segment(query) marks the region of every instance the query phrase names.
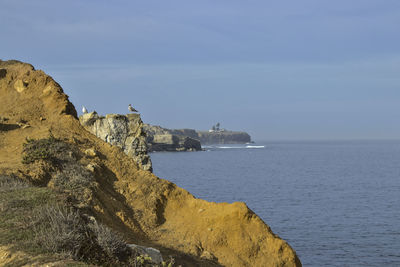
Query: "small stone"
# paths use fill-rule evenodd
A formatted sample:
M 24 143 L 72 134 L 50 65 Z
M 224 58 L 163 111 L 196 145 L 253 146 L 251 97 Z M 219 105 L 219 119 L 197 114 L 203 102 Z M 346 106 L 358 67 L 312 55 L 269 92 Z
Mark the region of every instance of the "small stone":
M 52 85 L 48 85 L 43 91 L 43 95 L 44 93 L 45 95 L 50 93 L 53 89 Z
M 204 211 L 205 211 L 205 210 L 201 208 L 197 211 L 200 213 Z
M 27 87 L 28 83 L 21 80 L 17 80 L 14 84 L 14 87 L 16 91 L 20 93 L 24 91 Z
M 204 250 L 201 255 L 200 258 L 213 261 L 217 260 L 217 259 L 211 252 Z
M 149 255 L 152 261 L 153 262 L 157 264 L 161 264 L 163 261 L 162 255 L 161 255 L 160 251 L 156 249 L 151 247 L 147 247 L 141 246 L 134 244 L 128 244 L 128 248 L 129 246 L 133 251 L 137 252 L 142 255 Z
M 93 157 L 97 156 L 97 153 L 95 149 L 93 148 L 88 148 L 90 149 L 86 149 L 84 153 L 88 156 Z
M 98 167 L 98 165 L 94 163 L 89 163 L 86 167 L 86 169 L 93 173 L 95 172 L 97 167 Z

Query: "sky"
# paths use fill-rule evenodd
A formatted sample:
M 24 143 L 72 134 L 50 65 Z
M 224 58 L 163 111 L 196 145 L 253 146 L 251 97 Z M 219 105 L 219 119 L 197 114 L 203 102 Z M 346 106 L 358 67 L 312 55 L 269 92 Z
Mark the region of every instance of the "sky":
M 52 76 L 63 88 L 79 112 L 83 104 L 89 111 L 96 110 L 99 114 L 116 113 L 126 114 L 129 102 L 139 110 L 144 122 L 170 128 L 191 128 L 206 130 L 219 121 L 225 129 L 246 131 L 256 140 L 330 140 L 353 139 L 400 139 L 400 0 L 306 0 L 264 1 L 212 0 L 129 1 L 73 0 L 68 1 L 50 0 L 0 0 L 0 60 L 15 59 L 28 62 Z

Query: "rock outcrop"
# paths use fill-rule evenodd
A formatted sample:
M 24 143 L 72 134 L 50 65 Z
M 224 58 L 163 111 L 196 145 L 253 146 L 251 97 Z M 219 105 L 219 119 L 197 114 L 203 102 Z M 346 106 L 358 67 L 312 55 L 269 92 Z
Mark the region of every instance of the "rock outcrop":
M 163 128 L 159 126 L 152 126 L 148 124 L 144 124 L 144 130 L 147 135 L 147 142 L 149 147 L 149 151 L 198 151 L 202 150 L 200 141 L 191 137 L 192 133 L 191 131 L 196 132 L 193 130 L 181 130 L 183 131 L 175 130 L 176 131 Z
M 148 143 L 154 146 L 155 142 L 157 147 L 158 145 L 154 140 L 156 136 L 167 136 L 165 135 L 175 136 L 176 140 L 181 140 L 180 143 L 187 138 L 199 141 L 201 145 L 220 144 L 242 144 L 251 142 L 251 138 L 249 134 L 245 132 L 229 131 L 225 130 L 221 131 L 215 131 L 211 132 L 207 131 L 197 131 L 193 129 L 169 129 L 151 125 L 145 123 L 144 129 L 148 136 Z M 192 144 L 195 144 L 195 141 L 191 141 Z M 162 138 L 160 138 L 160 143 L 162 143 Z M 162 148 L 164 146 L 160 146 Z
M 80 124 L 74 107 L 68 100 L 61 87 L 50 77 L 43 72 L 35 70 L 31 65 L 15 61 L 9 62 L 0 61 L 0 116 L 9 119 L 2 122 L 0 134 L 0 174 L 15 175 L 49 187 L 56 174 L 53 170 L 57 167 L 41 161 L 27 165 L 21 161 L 23 146 L 27 139 L 43 139 L 52 136 L 78 149 L 75 156 L 78 160 L 74 163 L 87 167 L 94 179 L 89 191 L 79 197 L 86 198 L 85 212 L 90 212 L 96 220 L 121 233 L 127 242 L 158 249 L 165 259 L 172 254 L 177 263 L 188 266 L 302 266 L 294 250 L 283 240 L 273 233 L 269 227 L 243 203 L 213 203 L 198 199 L 185 190 L 166 180 L 160 179 L 150 172 L 139 168 L 137 162 L 117 147 L 105 142 L 89 132 Z M 13 247 L 12 251 L 16 256 L 22 248 Z M 0 265 L 4 263 L 4 259 L 0 258 Z M 8 125 L 18 125 L 18 127 L 8 127 Z
M 251 138 L 249 134 L 245 132 L 229 131 L 220 131 L 214 132 L 202 131 L 198 131 L 197 134 L 198 134 L 198 138 L 202 144 L 206 145 L 213 144 L 242 144 L 249 143 L 251 142 Z
M 143 123 L 139 114 L 129 114 L 125 115 L 115 114 L 108 114 L 105 116 L 99 116 L 96 112 L 92 112 L 81 115 L 79 118 L 80 123 L 89 131 L 106 142 L 119 147 L 129 156 L 131 156 L 142 169 L 152 171 L 152 165 L 150 157 L 147 153 L 148 149 L 146 141 L 146 134 L 143 130 Z

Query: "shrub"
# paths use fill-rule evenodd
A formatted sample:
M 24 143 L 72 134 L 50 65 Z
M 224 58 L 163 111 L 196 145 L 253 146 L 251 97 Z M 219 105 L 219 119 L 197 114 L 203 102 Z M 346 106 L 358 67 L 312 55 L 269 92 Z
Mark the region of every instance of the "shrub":
M 71 190 L 75 190 L 83 188 L 89 188 L 94 180 L 91 173 L 79 164 L 75 163 L 73 164 L 69 164 L 64 166 L 62 170 L 55 175 L 54 180 L 54 185 L 62 189 Z
M 94 233 L 96 240 L 97 244 L 99 245 L 109 258 L 116 258 L 120 262 L 124 262 L 128 261 L 132 253 L 131 249 L 127 245 L 120 235 L 109 228 L 96 222 L 90 225 L 90 227 Z
M 23 145 L 23 151 L 24 153 L 22 161 L 25 165 L 26 164 L 32 163 L 38 160 L 51 160 L 57 151 L 59 140 L 50 135 L 50 138 L 36 140 L 27 138 L 25 143 Z
M 78 162 L 78 158 L 80 153 L 77 147 L 73 145 L 56 138 L 51 133 L 48 138 L 40 139 L 26 139 L 26 143 L 23 144 L 23 153 L 22 162 L 25 164 L 31 164 L 37 161 L 43 160 L 49 163 L 51 167 L 48 171 L 50 176 L 52 177 L 52 182 L 55 188 L 67 192 L 76 200 L 82 203 L 91 198 L 88 195 L 94 184 L 94 177 L 89 171 Z
M 73 156 L 77 149 L 74 146 L 61 140 L 56 138 L 50 133 L 49 138 L 37 139 L 31 139 L 27 138 L 26 141 L 23 145 L 23 152 L 22 163 L 29 164 L 39 160 L 43 160 L 55 164 L 60 164 L 63 162 L 74 160 Z
M 36 215 L 35 240 L 38 244 L 50 252 L 57 253 L 64 253 L 71 256 L 74 259 L 78 259 L 83 256 L 83 251 L 89 249 L 84 247 L 90 245 L 89 239 L 88 241 L 89 234 L 84 222 L 79 213 L 69 208 L 58 206 L 45 206 L 37 211 Z
M 34 217 L 35 221 L 35 228 L 34 226 L 35 237 L 34 242 L 39 245 L 47 251 L 53 253 L 60 253 L 75 260 L 83 260 L 90 263 L 114 266 L 129 266 L 129 262 L 132 252 L 127 245 L 119 235 L 107 227 L 96 222 L 92 222 L 88 223 L 86 218 L 82 217 L 79 211 L 74 209 L 60 206 L 46 206 L 37 210 Z

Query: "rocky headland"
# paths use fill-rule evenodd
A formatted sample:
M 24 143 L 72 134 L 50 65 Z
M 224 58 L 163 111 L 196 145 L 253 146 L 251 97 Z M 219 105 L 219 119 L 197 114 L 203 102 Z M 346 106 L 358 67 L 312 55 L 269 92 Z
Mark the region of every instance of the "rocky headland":
M 147 135 L 147 141 L 150 147 L 152 147 L 151 151 L 161 151 L 165 150 L 170 151 L 192 151 L 201 150 L 201 145 L 220 144 L 242 144 L 251 142 L 251 138 L 249 134 L 245 132 L 229 131 L 225 130 L 221 131 L 199 131 L 192 129 L 169 129 L 154 125 L 144 124 L 144 130 Z M 174 138 L 175 142 L 172 141 Z
M 157 151 L 198 151 L 202 150 L 200 141 L 194 137 L 198 136 L 196 135 L 194 130 L 187 129 L 181 130 L 172 130 L 160 127 L 161 126 L 153 126 L 145 123 L 143 128 L 147 136 L 146 140 L 148 144 L 150 152 Z
M 172 152 L 179 151 L 202 151 L 201 145 L 218 144 L 229 144 L 248 143 L 252 141 L 250 135 L 244 132 L 226 131 L 197 131 L 193 129 L 170 129 L 143 123 L 139 114 L 108 114 L 105 116 L 100 116 L 95 112 L 83 114 L 79 117 L 80 123 L 89 131 L 103 140 L 111 144 L 122 148 L 125 153 L 133 158 L 143 170 L 152 170 L 151 160 L 147 152 L 166 151 Z
M 206 145 L 215 144 L 242 144 L 249 143 L 251 142 L 251 138 L 249 134 L 245 132 L 229 131 L 219 131 L 215 132 L 203 131 L 197 131 L 198 137 L 198 138 L 202 144 Z
M 157 266 L 149 257 L 141 255 L 148 246 L 160 251 L 164 260 L 173 257 L 176 265 L 191 266 L 301 266 L 300 260 L 289 244 L 280 238 L 253 212 L 243 203 L 215 203 L 197 199 L 187 191 L 166 180 L 159 178 L 143 168 L 143 160 L 129 156 L 124 149 L 106 142 L 107 138 L 99 138 L 79 122 L 75 108 L 64 93 L 60 85 L 42 71 L 34 69 L 32 65 L 16 61 L 0 61 L 0 175 L 0 265 L 15 266 L 64 266 L 83 265 L 98 266 Z M 138 138 L 138 136 L 121 135 L 121 140 L 115 141 L 127 146 L 126 150 L 138 148 L 143 153 L 139 138 L 136 145 L 125 140 Z M 138 117 L 118 118 L 125 127 L 142 127 Z M 107 116 L 97 124 L 107 122 Z

